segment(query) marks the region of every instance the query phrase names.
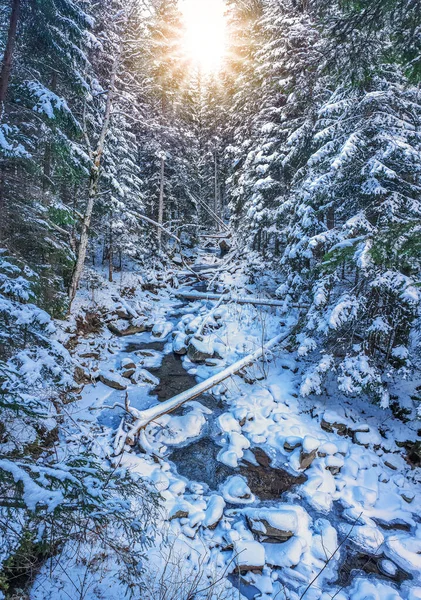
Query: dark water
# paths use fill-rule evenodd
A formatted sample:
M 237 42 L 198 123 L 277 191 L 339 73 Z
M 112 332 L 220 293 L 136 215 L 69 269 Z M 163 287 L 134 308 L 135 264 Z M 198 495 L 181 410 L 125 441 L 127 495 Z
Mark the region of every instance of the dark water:
M 208 437 L 204 437 L 186 446 L 174 449 L 169 458 L 176 466 L 179 474 L 191 480 L 207 484 L 211 490 L 215 490 L 231 475 L 239 474 L 245 477 L 252 492 L 261 500 L 272 500 L 279 499 L 282 494 L 297 485 L 302 483 L 307 479 L 305 475 L 294 476 L 282 469 L 272 467 L 269 463 L 265 465 L 259 464 L 255 465 L 244 461 L 236 470 L 218 461 L 217 457 L 221 447 Z M 254 449 L 255 456 L 259 457 L 260 449 Z

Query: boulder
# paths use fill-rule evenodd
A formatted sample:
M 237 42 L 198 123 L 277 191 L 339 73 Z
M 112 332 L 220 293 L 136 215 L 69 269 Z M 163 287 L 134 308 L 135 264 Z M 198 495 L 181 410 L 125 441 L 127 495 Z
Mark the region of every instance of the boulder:
M 338 414 L 331 411 L 326 411 L 322 418 L 321 424 L 321 428 L 326 431 L 331 432 L 336 431 L 340 435 L 346 435 L 347 431 L 347 424 L 345 419 L 342 419 Z
M 234 549 L 235 563 L 237 570 L 242 572 L 251 571 L 261 571 L 265 565 L 265 551 L 263 545 L 256 541 L 248 540 L 239 540 L 234 542 Z
M 212 495 L 209 500 L 205 513 L 205 517 L 203 521 L 203 526 L 211 530 L 215 529 L 218 524 L 221 520 L 224 512 L 224 509 L 226 505 L 224 500 L 221 496 L 217 495 Z
M 128 326 L 128 327 L 123 329 L 118 327 L 115 323 L 109 323 L 108 328 L 110 332 L 117 336 L 122 337 L 133 335 L 147 331 L 149 331 L 152 329 L 152 325 L 145 322 L 135 325 L 133 324 Z
M 100 356 L 100 353 L 96 351 L 91 351 L 89 352 L 85 352 L 79 355 L 81 359 L 82 358 L 87 359 L 92 359 L 99 360 Z
M 121 365 L 122 369 L 136 369 L 136 365 L 132 359 L 128 358 L 124 358 L 123 360 L 122 358 Z
M 129 379 L 135 374 L 136 370 L 135 368 L 129 368 L 131 369 L 127 369 L 122 372 L 122 377 Z
M 110 372 L 105 372 L 103 371 L 99 373 L 99 380 L 105 385 L 114 389 L 119 390 L 127 390 L 127 384 L 120 375 Z
M 294 436 L 290 436 L 285 439 L 283 446 L 284 448 L 287 452 L 291 452 L 302 445 L 302 439 L 298 437 Z
M 188 347 L 188 342 L 189 338 L 182 332 L 178 332 L 175 336 L 172 343 L 173 352 L 176 354 L 180 355 L 184 355 L 187 353 Z
M 316 449 L 309 452 L 305 452 L 302 450 L 300 454 L 300 469 L 305 470 L 310 467 L 312 463 L 316 457 L 317 453 Z
M 269 538 L 277 542 L 284 542 L 290 539 L 295 533 L 298 527 L 297 515 L 295 511 L 287 508 L 283 509 L 262 508 L 262 509 L 251 510 L 246 516 L 249 527 L 253 533 L 263 540 Z
M 187 352 L 189 359 L 193 362 L 202 363 L 209 359 L 214 357 L 214 352 L 213 348 L 210 344 L 196 338 L 192 338 L 190 341 Z

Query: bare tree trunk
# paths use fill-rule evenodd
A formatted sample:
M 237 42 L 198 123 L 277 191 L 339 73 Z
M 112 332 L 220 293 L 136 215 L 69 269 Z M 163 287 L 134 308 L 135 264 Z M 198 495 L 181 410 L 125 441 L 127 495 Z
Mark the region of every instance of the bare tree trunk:
M 9 22 L 9 27 L 6 45 L 2 63 L 0 78 L 0 103 L 3 104 L 6 98 L 12 65 L 14 46 L 15 46 L 17 26 L 19 17 L 20 7 L 20 0 L 12 0 L 12 9 Z
M 109 278 L 108 276 L 109 282 L 113 282 L 113 242 L 112 221 L 112 216 L 111 218 L 109 230 Z
M 100 172 L 101 163 L 104 150 L 105 141 L 108 131 L 110 123 L 112 106 L 115 95 L 115 86 L 117 73 L 120 65 L 121 55 L 121 49 L 114 60 L 111 72 L 110 82 L 101 130 L 97 145 L 93 155 L 93 162 L 90 175 L 88 201 L 83 219 L 80 237 L 77 259 L 69 292 L 69 310 L 76 295 L 85 262 L 86 254 L 89 238 L 89 231 L 93 208 L 97 194 Z
M 214 160 L 214 211 L 219 217 L 219 211 L 218 190 L 218 169 L 217 154 L 217 150 L 215 147 Z M 219 229 L 219 226 L 216 228 Z
M 163 225 L 164 205 L 164 187 L 165 165 L 165 160 L 164 156 L 161 156 L 161 163 L 160 186 L 159 204 L 158 211 L 158 222 L 161 226 Z M 159 247 L 161 250 L 162 236 L 162 231 L 159 227 L 158 232 L 158 241 Z

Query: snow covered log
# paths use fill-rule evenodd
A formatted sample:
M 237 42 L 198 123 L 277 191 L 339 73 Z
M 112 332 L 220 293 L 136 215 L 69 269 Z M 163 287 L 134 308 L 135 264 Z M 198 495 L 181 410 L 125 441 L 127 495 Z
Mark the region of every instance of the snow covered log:
M 253 353 L 246 356 L 225 369 L 219 373 L 200 383 L 188 390 L 164 402 L 143 411 L 139 411 L 129 407 L 129 412 L 135 417 L 136 421 L 130 428 L 126 436 L 126 443 L 132 444 L 141 431 L 150 423 L 163 415 L 175 410 L 187 402 L 196 398 L 231 376 L 235 374 L 243 368 L 252 364 L 258 360 L 273 348 L 290 337 L 291 331 L 286 334 L 280 334 L 270 340 L 259 348 Z M 121 430 L 119 436 L 118 445 L 115 444 L 115 450 L 120 449 L 125 445 L 121 443 Z
M 258 306 L 263 306 L 284 307 L 285 305 L 285 301 L 277 300 L 244 296 L 236 296 L 229 294 L 224 295 L 217 294 L 198 292 L 189 292 L 181 290 L 178 290 L 175 295 L 180 298 L 191 300 L 229 301 L 240 304 L 252 304 Z M 291 307 L 296 308 L 307 308 L 307 305 L 299 304 L 292 304 Z

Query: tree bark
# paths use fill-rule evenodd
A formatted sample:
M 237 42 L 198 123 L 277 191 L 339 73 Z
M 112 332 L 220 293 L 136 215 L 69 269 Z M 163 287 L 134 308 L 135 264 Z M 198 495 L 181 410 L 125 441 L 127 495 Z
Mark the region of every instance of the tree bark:
M 89 237 L 89 231 L 93 208 L 97 194 L 101 165 L 105 142 L 110 123 L 112 106 L 115 95 L 115 88 L 117 73 L 120 65 L 121 55 L 121 48 L 114 60 L 111 72 L 110 81 L 103 121 L 100 134 L 95 151 L 93 154 L 93 162 L 90 173 L 88 201 L 83 219 L 77 258 L 69 291 L 69 311 L 77 292 L 85 261 Z
M 160 184 L 159 204 L 158 211 L 158 222 L 161 227 L 163 225 L 164 205 L 164 187 L 165 165 L 165 160 L 164 156 L 161 156 L 161 161 Z M 158 227 L 158 241 L 159 249 L 161 249 L 162 239 L 162 229 Z
M 112 221 L 112 216 L 111 219 L 109 229 L 109 278 L 108 276 L 109 282 L 113 282 L 113 242 Z
M 0 104 L 3 104 L 6 98 L 8 89 L 13 58 L 14 46 L 15 46 L 17 26 L 19 18 L 20 8 L 20 0 L 12 0 L 12 9 L 9 22 L 9 28 L 7 37 L 6 46 L 3 58 L 0 79 Z

